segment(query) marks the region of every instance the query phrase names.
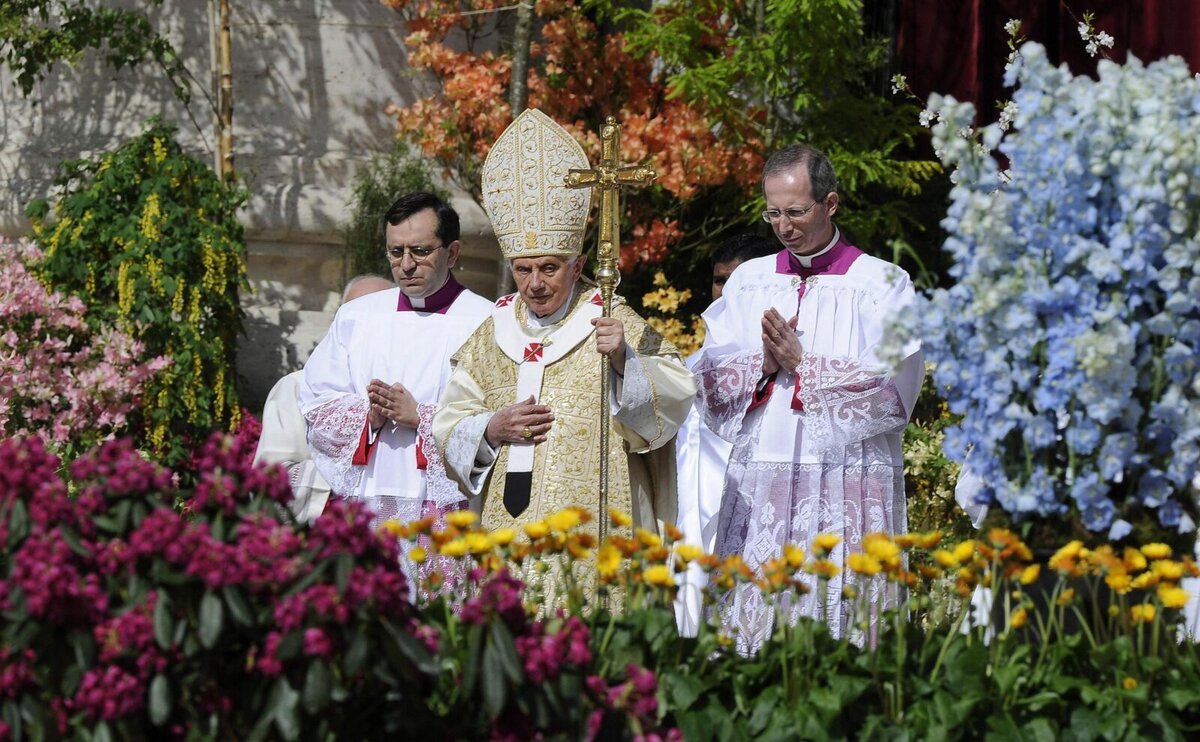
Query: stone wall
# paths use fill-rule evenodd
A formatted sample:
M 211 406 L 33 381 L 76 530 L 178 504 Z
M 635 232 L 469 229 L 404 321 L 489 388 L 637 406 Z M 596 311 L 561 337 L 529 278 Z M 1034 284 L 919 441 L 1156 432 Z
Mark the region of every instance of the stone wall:
M 258 410 L 275 379 L 300 366 L 323 335 L 337 305 L 343 276 L 341 239 L 354 174 L 365 161 L 391 147 L 395 123 L 382 112 L 388 102 L 405 103 L 422 93 L 420 80 L 409 76 L 400 17 L 376 0 L 259 0 L 233 3 L 234 112 L 235 166 L 252 199 L 242 215 L 249 247 L 248 271 L 253 291 L 241 299 L 247 313 L 246 334 L 238 352 L 243 403 Z M 150 65 L 117 73 L 101 65 L 94 54 L 86 55 L 75 68 L 60 66 L 25 99 L 6 71 L 0 71 L 0 234 L 17 237 L 28 230 L 23 208 L 31 199 L 52 195 L 52 181 L 59 162 L 116 147 L 155 115 L 178 127 L 180 141 L 194 156 L 212 162 L 215 139 L 209 95 L 212 64 L 209 5 L 205 0 L 168 0 L 149 13 L 154 26 L 169 37 L 197 82 L 187 108 L 173 97 L 168 82 Z M 466 195 L 458 192 L 452 203 L 462 216 L 464 250 L 457 275 L 464 284 L 488 297 L 495 296 L 499 253 L 483 210 Z M 108 4 L 143 9 L 139 0 L 120 0 Z

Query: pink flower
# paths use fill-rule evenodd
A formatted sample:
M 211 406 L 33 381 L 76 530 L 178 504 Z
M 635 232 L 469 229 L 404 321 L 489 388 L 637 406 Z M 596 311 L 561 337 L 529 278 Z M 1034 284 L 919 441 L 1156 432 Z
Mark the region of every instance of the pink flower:
M 323 659 L 329 659 L 333 653 L 333 644 L 324 629 L 313 627 L 305 630 L 303 636 L 303 651 L 305 655 L 319 657 Z
M 136 678 L 120 667 L 111 665 L 86 671 L 81 681 L 79 689 L 69 704 L 73 710 L 83 711 L 91 721 L 116 719 L 136 713 L 143 708 L 146 693 L 144 687 Z

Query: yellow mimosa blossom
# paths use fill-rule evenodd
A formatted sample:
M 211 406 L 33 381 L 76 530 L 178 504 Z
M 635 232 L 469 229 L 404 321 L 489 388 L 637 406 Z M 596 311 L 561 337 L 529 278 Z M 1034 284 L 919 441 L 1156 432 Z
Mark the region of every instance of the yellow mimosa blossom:
M 500 546 L 505 546 L 512 542 L 516 536 L 515 530 L 511 528 L 502 528 L 491 533 L 491 539 L 494 544 Z
M 1158 595 L 1159 599 L 1165 608 L 1179 609 L 1186 605 L 1189 599 L 1187 591 L 1176 585 L 1168 585 L 1162 584 L 1158 586 Z
M 1161 579 L 1171 581 L 1177 581 L 1182 578 L 1184 572 L 1182 564 L 1176 561 L 1167 559 L 1159 559 L 1151 563 L 1151 571 Z
M 1126 690 L 1135 690 L 1138 686 L 1138 681 L 1134 678 L 1130 676 L 1126 676 L 1123 680 L 1122 686 Z
M 678 544 L 675 548 L 676 555 L 685 563 L 689 563 L 699 558 L 704 554 L 703 549 L 692 544 Z
M 646 583 L 659 586 L 674 586 L 674 579 L 672 573 L 669 567 L 665 565 L 655 565 L 643 570 L 642 577 Z
M 1141 547 L 1141 551 L 1148 559 L 1155 560 L 1169 558 L 1172 554 L 1172 548 L 1166 544 L 1157 542 L 1146 544 Z
M 829 533 L 823 533 L 816 536 L 813 540 L 812 547 L 814 552 L 823 555 L 827 554 L 833 550 L 841 541 L 840 535 Z
M 545 537 L 549 532 L 549 526 L 543 521 L 536 521 L 526 525 L 523 530 L 530 539 L 540 539 Z
M 453 557 L 460 557 L 467 553 L 468 549 L 468 544 L 466 540 L 461 538 L 457 538 L 440 545 L 439 552 L 443 555 Z
M 1156 609 L 1154 605 L 1147 603 L 1132 606 L 1130 610 L 1131 619 L 1136 622 L 1148 623 L 1154 620 L 1156 613 Z
M 1020 607 L 1013 612 L 1010 617 L 1010 626 L 1015 629 L 1023 628 L 1026 624 L 1028 619 L 1028 612 L 1026 608 Z
M 1022 585 L 1029 585 L 1036 581 L 1040 574 L 1040 564 L 1031 564 L 1024 568 L 1021 573 L 1019 579 Z
M 552 514 L 545 519 L 546 523 L 551 530 L 563 533 L 569 531 L 577 526 L 581 523 L 581 516 L 575 509 L 567 508 Z
M 880 560 L 868 554 L 860 552 L 856 552 L 846 556 L 846 564 L 849 569 L 855 572 L 863 575 L 872 576 L 878 573 L 883 568 Z
M 793 544 L 786 544 L 783 548 L 783 556 L 787 564 L 793 569 L 797 569 L 801 567 L 805 558 L 805 553 L 803 549 Z
M 425 561 L 427 555 L 425 549 L 421 547 L 415 547 L 409 551 L 409 556 L 410 560 L 415 563 L 421 563 Z
M 632 525 L 632 519 L 630 515 L 624 512 L 610 509 L 608 514 L 609 514 L 610 521 L 614 526 L 621 527 Z

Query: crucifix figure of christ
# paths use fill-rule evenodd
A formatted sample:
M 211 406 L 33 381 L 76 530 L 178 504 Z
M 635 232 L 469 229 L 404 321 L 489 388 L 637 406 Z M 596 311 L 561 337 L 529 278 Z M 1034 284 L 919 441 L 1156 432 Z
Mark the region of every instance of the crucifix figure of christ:
M 600 214 L 597 281 L 603 301 L 602 316 L 611 317 L 613 295 L 620 278 L 617 265 L 620 243 L 620 187 L 625 186 L 645 187 L 658 176 L 653 169 L 635 165 L 623 167 L 620 163 L 620 126 L 614 116 L 608 116 L 601 130 L 602 154 L 599 164 L 592 169 L 570 169 L 566 178 L 567 188 L 593 188 L 599 192 Z M 605 535 L 607 519 L 608 467 L 610 443 L 608 424 L 601 424 L 600 429 L 600 448 L 602 465 L 600 469 L 599 495 L 600 505 L 597 517 L 601 541 Z M 609 415 L 609 378 L 606 358 L 601 358 L 600 392 L 601 406 L 601 420 L 606 421 Z

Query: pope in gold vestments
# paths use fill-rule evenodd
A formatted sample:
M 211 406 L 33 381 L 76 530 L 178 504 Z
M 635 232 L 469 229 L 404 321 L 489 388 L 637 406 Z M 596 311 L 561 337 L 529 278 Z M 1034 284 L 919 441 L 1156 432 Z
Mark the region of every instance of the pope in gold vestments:
M 615 303 L 611 318 L 602 318 L 600 292 L 581 275 L 584 258 L 580 254 L 590 201 L 590 192 L 566 189 L 564 182 L 568 169 L 588 167 L 583 151 L 570 135 L 537 110 L 528 110 L 516 119 L 495 144 L 482 170 L 484 204 L 519 291 L 499 299 L 493 312 L 452 358 L 453 371 L 432 426 L 450 478 L 457 481 L 482 515 L 483 526 L 493 529 L 530 523 L 568 506 L 581 506 L 600 517 L 600 425 L 610 424 L 608 507 L 630 513 L 638 525 L 653 530 L 659 520 L 672 523 L 676 510 L 674 436 L 692 404 L 696 383 L 675 348 L 627 306 Z M 607 412 L 600 403 L 601 371 L 609 375 Z

